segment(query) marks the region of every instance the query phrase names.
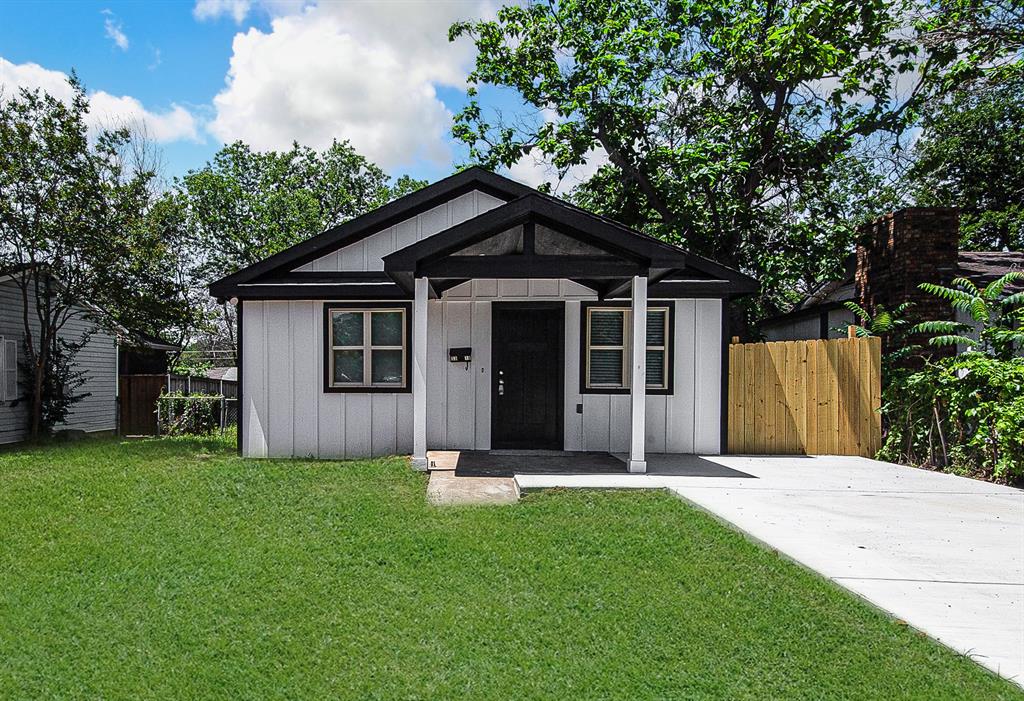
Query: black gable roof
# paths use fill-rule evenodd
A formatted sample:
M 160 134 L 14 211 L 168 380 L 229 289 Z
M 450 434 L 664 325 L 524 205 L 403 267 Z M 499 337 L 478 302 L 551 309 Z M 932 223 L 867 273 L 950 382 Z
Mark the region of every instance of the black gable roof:
M 354 243 L 379 231 L 473 190 L 478 190 L 507 201 L 536 191 L 527 186 L 479 167 L 474 166 L 420 189 L 306 240 L 211 284 L 209 293 L 218 298 L 228 293 L 231 287 L 269 273 L 285 272 L 329 253 L 333 250 Z

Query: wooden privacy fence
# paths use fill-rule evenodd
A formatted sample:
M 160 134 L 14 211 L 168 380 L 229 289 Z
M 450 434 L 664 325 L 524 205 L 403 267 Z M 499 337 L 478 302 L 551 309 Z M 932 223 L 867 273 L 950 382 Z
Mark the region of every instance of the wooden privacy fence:
M 729 348 L 728 413 L 728 450 L 733 453 L 762 454 L 820 454 L 874 456 L 881 446 L 881 347 L 879 337 L 739 344 L 734 342 Z

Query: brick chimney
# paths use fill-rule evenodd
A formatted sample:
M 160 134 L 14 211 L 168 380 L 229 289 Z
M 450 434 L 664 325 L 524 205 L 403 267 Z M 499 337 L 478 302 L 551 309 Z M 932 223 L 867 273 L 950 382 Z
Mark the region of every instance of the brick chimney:
M 888 310 L 907 300 L 915 303 L 911 313 L 917 320 L 942 320 L 952 318 L 950 305 L 918 289 L 919 283 L 928 282 L 948 285 L 956 275 L 959 249 L 959 211 L 954 208 L 907 208 L 885 215 L 861 228 L 861 241 L 857 248 L 855 278 L 855 295 L 860 304 L 872 312 L 877 304 L 883 304 Z
M 859 304 L 873 314 L 877 305 L 881 304 L 890 310 L 908 300 L 915 305 L 906 313 L 914 321 L 953 319 L 953 311 L 948 303 L 919 289 L 919 284 L 926 282 L 948 285 L 957 275 L 959 248 L 959 211 L 954 208 L 906 208 L 886 215 L 862 227 L 856 254 L 855 297 Z M 920 345 L 926 355 L 937 356 L 952 355 L 956 350 L 950 347 L 936 348 L 928 345 L 927 335 L 913 335 L 904 342 Z M 908 356 L 900 364 L 910 367 L 918 367 L 919 360 Z M 883 340 L 883 352 L 894 350 L 887 338 Z

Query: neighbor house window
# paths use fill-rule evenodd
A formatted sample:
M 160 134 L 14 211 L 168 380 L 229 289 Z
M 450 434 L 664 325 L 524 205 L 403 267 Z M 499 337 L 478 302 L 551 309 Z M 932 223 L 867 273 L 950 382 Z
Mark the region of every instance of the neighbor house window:
M 627 307 L 586 306 L 584 312 L 583 338 L 584 342 L 584 389 L 597 392 L 605 391 L 628 390 L 630 385 L 631 352 L 631 310 Z M 648 390 L 665 391 L 670 390 L 670 369 L 671 307 L 649 306 L 647 314 L 646 386 Z
M 410 309 L 406 306 L 383 306 L 379 307 L 339 305 L 325 307 L 327 337 L 325 359 L 326 388 L 338 390 L 403 391 L 408 385 L 409 321 Z
M 9 402 L 17 399 L 18 389 L 18 370 L 17 347 L 16 341 L 0 336 L 0 400 Z

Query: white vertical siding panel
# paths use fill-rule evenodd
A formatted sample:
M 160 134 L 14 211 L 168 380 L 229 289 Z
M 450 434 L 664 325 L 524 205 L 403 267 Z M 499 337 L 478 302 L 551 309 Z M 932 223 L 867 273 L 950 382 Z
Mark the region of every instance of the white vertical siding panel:
M 440 232 L 448 227 L 449 216 L 447 203 L 417 215 L 418 225 L 418 231 L 417 236 L 419 241 Z
M 293 456 L 293 404 L 294 400 L 292 381 L 292 347 L 288 340 L 290 332 L 289 313 L 289 302 L 281 301 L 265 302 L 266 334 L 268 418 L 268 457 Z
M 372 235 L 364 239 L 294 269 L 296 271 L 307 272 L 383 270 L 381 258 L 395 251 L 441 231 L 452 225 L 504 204 L 502 200 L 478 191 L 473 191 Z
M 449 225 L 453 226 L 476 216 L 477 207 L 475 194 L 476 190 L 462 195 L 449 202 L 450 216 Z
M 502 205 L 506 204 L 504 200 L 476 190 L 476 196 L 477 214 L 480 214 Z
M 584 451 L 608 451 L 610 447 L 610 420 L 611 416 L 610 395 L 584 394 L 584 412 L 583 416 L 584 442 Z
M 352 244 L 344 248 L 339 251 L 340 259 L 340 270 L 345 271 L 363 271 L 367 270 L 366 258 L 365 251 L 366 253 L 365 239 Z
M 317 344 L 311 343 L 309 339 L 315 335 L 314 325 L 318 321 L 314 307 L 315 303 L 310 301 L 290 302 L 289 319 L 289 337 L 292 359 L 292 383 L 294 390 L 293 435 L 294 455 L 299 456 L 316 456 L 318 452 L 317 429 L 318 425 L 317 408 L 317 399 L 321 392 L 322 366 L 317 363 Z
M 529 285 L 528 290 L 530 297 L 559 297 L 559 279 L 532 279 L 527 281 Z
M 403 455 L 411 454 L 413 450 L 413 405 L 411 393 L 402 393 L 397 395 L 396 442 L 396 454 Z
M 324 360 L 323 338 L 322 303 L 314 302 L 313 336 L 317 363 L 317 376 L 315 381 L 317 401 L 318 435 L 317 433 L 319 457 L 324 458 L 340 459 L 345 457 L 345 395 L 338 393 L 327 393 L 322 390 Z
M 472 281 L 467 281 L 446 290 L 444 294 L 444 299 L 468 299 L 473 297 L 473 290 Z
M 645 451 L 652 453 L 665 453 L 667 448 L 666 435 L 666 395 L 647 395 L 646 399 L 645 424 Z
M 339 250 L 325 256 L 321 261 L 320 267 L 316 271 L 335 271 L 342 270 L 342 251 Z
M 325 393 L 321 391 L 319 395 L 318 408 L 318 456 L 322 458 L 340 459 L 345 457 L 345 408 L 344 395 L 337 393 Z
M 394 225 L 396 250 L 404 248 L 416 242 L 417 241 L 418 227 L 417 219 L 414 217 Z
M 442 448 L 446 445 L 447 397 L 447 384 L 446 377 L 448 365 L 445 340 L 444 305 L 441 301 L 428 301 L 427 392 L 427 425 L 428 447 L 434 449 Z
M 478 450 L 489 450 L 491 438 L 491 354 L 492 310 L 490 302 L 473 302 L 472 331 L 472 343 L 473 361 L 470 367 L 475 381 L 475 434 L 474 447 Z
M 393 455 L 397 453 L 397 395 L 392 393 L 378 393 L 370 395 L 372 407 L 371 416 L 372 427 L 371 436 L 371 447 L 373 456 Z
M 365 258 L 366 265 L 365 270 L 372 271 L 383 271 L 383 257 L 396 250 L 395 239 L 395 227 L 393 226 L 378 233 L 371 235 L 364 240 Z
M 242 343 L 245 368 L 243 375 L 243 409 L 242 413 L 244 446 L 243 454 L 248 457 L 263 457 L 267 456 L 266 413 L 267 388 L 265 384 L 266 378 L 266 356 L 264 318 L 264 302 L 243 302 L 243 336 Z
M 693 402 L 695 390 L 694 380 L 695 300 L 691 299 L 677 300 L 674 335 L 674 393 L 668 399 L 666 407 L 666 451 L 670 453 L 693 453 L 694 425 L 694 407 Z
M 630 448 L 631 436 L 631 426 L 630 395 L 617 394 L 610 396 L 610 428 L 609 443 L 611 452 L 628 452 Z
M 565 304 L 565 341 L 564 412 L 564 449 L 568 451 L 579 451 L 584 449 L 583 415 L 576 412 L 576 405 L 581 402 L 579 369 L 580 351 L 580 302 L 568 300 Z
M 497 297 L 498 291 L 497 280 L 493 279 L 479 279 L 471 281 L 473 297 L 492 298 Z
M 363 457 L 372 455 L 372 413 L 371 394 L 345 393 L 345 457 Z
M 453 363 L 447 362 L 447 410 L 446 445 L 448 449 L 470 449 L 474 448 L 475 424 L 475 390 L 472 364 L 468 367 L 463 363 Z M 464 347 L 472 345 L 472 302 L 445 302 L 445 323 L 447 334 L 444 349 L 452 347 Z
M 498 294 L 500 298 L 513 297 L 529 297 L 529 280 L 525 279 L 503 279 L 498 281 Z
M 696 300 L 695 363 L 695 452 L 700 453 L 716 454 L 720 452 L 721 422 L 720 396 L 721 392 L 721 361 L 722 343 L 721 320 L 721 301 L 712 299 Z
M 558 281 L 559 283 L 559 292 L 561 296 L 565 298 L 584 299 L 592 299 L 596 298 L 594 291 L 584 286 L 567 279 L 562 279 Z

